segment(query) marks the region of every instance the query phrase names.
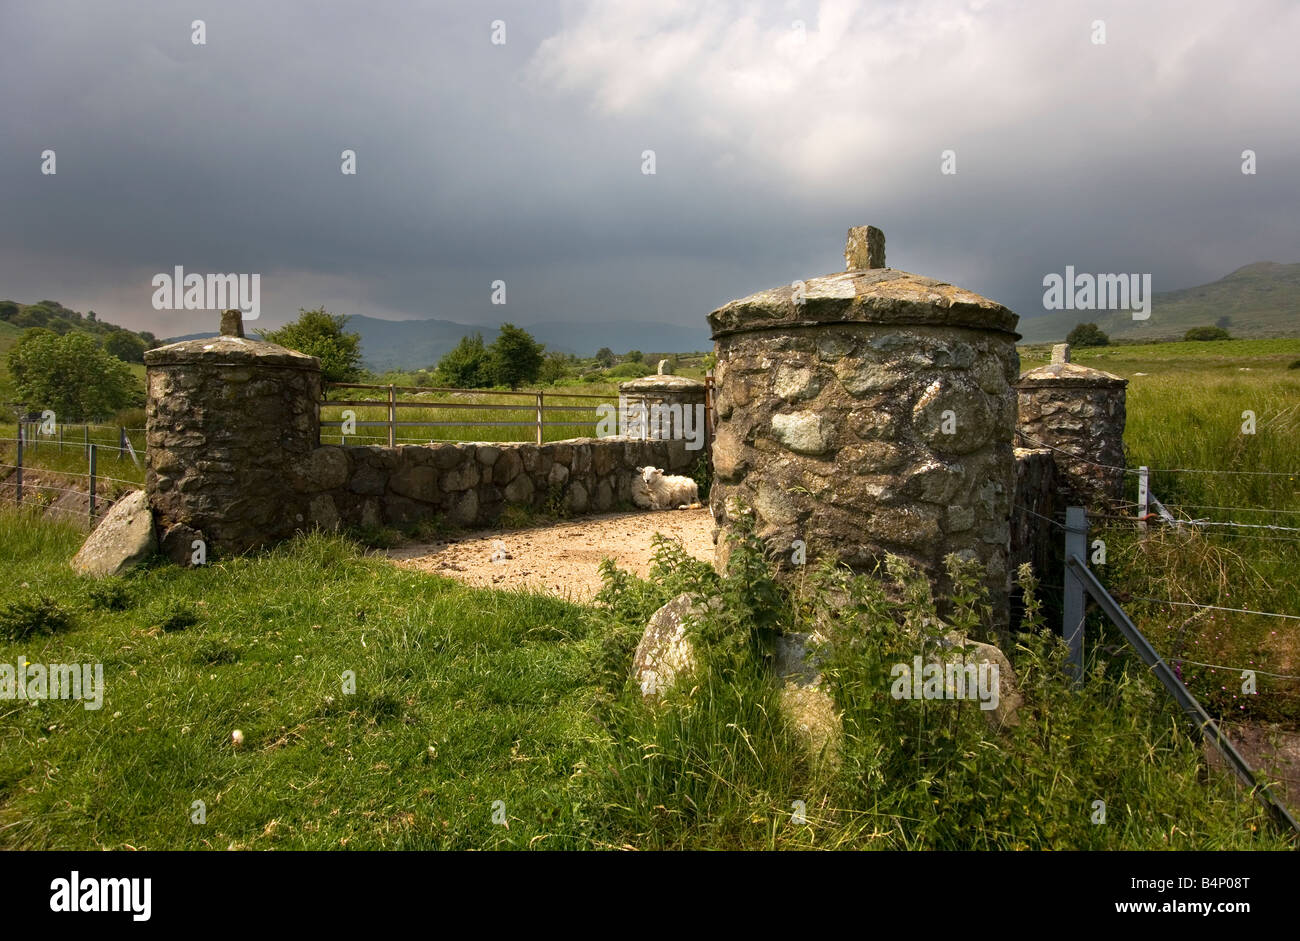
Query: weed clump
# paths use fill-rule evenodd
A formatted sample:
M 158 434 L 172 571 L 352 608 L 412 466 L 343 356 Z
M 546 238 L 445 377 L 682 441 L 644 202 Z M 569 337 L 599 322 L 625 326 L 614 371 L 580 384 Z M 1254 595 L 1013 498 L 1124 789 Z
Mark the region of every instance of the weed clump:
M 38 635 L 51 635 L 68 630 L 73 626 L 72 614 L 55 600 L 43 594 L 31 599 L 20 599 L 0 607 L 0 637 L 13 641 L 22 641 Z

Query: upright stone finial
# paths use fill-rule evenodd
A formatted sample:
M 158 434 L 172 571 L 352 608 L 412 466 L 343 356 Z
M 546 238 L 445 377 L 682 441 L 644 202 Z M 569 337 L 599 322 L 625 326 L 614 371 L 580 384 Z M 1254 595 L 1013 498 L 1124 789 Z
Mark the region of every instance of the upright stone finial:
M 1052 349 L 1051 364 L 1062 364 L 1071 362 L 1070 351 L 1070 345 L 1067 343 L 1053 345 Z
M 667 359 L 662 359 L 658 363 L 657 375 L 664 375 L 668 361 Z
M 881 268 L 885 268 L 885 237 L 883 231 L 873 226 L 855 226 L 848 230 L 845 253 L 846 270 Z
M 220 332 L 221 336 L 227 336 L 243 338 L 245 336 L 242 323 L 242 313 L 237 309 L 231 309 L 223 312 L 221 319 Z

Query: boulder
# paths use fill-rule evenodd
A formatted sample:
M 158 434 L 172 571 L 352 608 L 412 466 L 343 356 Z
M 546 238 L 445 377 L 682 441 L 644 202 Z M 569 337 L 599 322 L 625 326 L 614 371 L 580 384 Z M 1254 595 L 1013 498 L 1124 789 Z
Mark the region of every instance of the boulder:
M 1014 670 L 1005 654 L 996 646 L 967 639 L 957 631 L 948 634 L 946 639 L 956 647 L 966 647 L 964 662 L 968 664 L 993 664 L 997 669 L 999 690 L 997 707 L 990 710 L 982 710 L 990 727 L 995 730 L 1019 725 L 1019 709 L 1023 703 Z M 962 658 L 960 651 L 953 651 L 949 658 Z
M 694 671 L 697 664 L 693 647 L 687 633 L 687 625 L 692 615 L 698 611 L 690 595 L 681 594 L 670 601 L 653 614 L 635 651 L 632 666 L 632 676 L 645 700 L 656 702 L 682 677 Z
M 86 540 L 71 562 L 72 567 L 78 574 L 100 577 L 117 576 L 129 570 L 156 552 L 157 544 L 153 516 L 144 491 L 136 491 L 118 500 Z
M 802 746 L 809 763 L 818 770 L 833 771 L 840 766 L 843 756 L 843 726 L 841 717 L 824 685 L 820 670 L 821 656 L 819 652 L 826 640 L 817 633 L 792 633 L 780 635 L 775 639 L 773 650 L 775 671 L 782 684 L 778 704 L 787 727 Z

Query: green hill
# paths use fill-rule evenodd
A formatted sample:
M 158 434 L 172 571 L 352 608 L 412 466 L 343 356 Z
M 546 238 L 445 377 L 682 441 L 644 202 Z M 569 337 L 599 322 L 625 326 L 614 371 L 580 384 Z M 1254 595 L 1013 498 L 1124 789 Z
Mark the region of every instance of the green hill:
M 1220 324 L 1234 336 L 1258 338 L 1300 336 L 1300 263 L 1257 262 L 1238 269 L 1220 280 L 1200 286 L 1153 294 L 1150 319 L 1136 322 L 1129 311 L 1054 311 L 1038 316 L 1023 316 L 1018 328 L 1028 343 L 1060 341 L 1079 322 L 1094 322 L 1113 339 L 1144 340 L 1179 338 L 1190 328 Z
M 111 353 L 129 364 L 134 375 L 143 377 L 144 371 L 142 363 L 144 351 L 159 344 L 153 333 L 131 331 L 116 325 L 98 320 L 93 311 L 85 314 L 70 309 L 55 301 L 43 300 L 35 304 L 24 304 L 10 300 L 0 300 L 0 404 L 12 404 L 16 397 L 8 370 L 7 355 L 21 334 L 27 329 L 39 327 L 51 330 L 61 335 L 71 332 L 82 332 L 93 336 Z

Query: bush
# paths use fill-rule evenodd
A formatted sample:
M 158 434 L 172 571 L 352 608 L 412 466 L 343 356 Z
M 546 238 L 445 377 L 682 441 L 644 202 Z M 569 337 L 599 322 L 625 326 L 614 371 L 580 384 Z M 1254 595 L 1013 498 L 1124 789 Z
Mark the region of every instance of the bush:
M 60 336 L 52 331 L 38 328 L 24 332 L 8 354 L 8 363 L 16 391 L 25 406 L 36 411 L 48 409 L 54 411 L 59 422 L 80 421 L 107 417 L 125 408 L 142 404 L 144 388 L 125 363 L 101 349 L 93 337 L 84 333 L 70 333 Z
M 644 363 L 636 362 L 624 362 L 605 371 L 606 378 L 640 378 L 647 375 L 647 368 Z
M 436 365 L 434 375 L 435 384 L 455 388 L 483 388 L 493 385 L 492 370 L 489 355 L 481 334 L 477 333 L 461 338 L 456 347 L 444 355 Z
M 107 579 L 93 583 L 88 590 L 88 596 L 92 606 L 97 609 L 112 611 L 123 611 L 132 606 L 133 601 L 131 593 L 125 584 L 119 579 Z
M 512 324 L 506 323 L 501 325 L 498 336 L 488 350 L 494 382 L 516 389 L 522 384 L 535 382 L 542 372 L 544 349 L 527 331 Z
M 1094 322 L 1077 324 L 1065 339 L 1067 343 L 1075 347 L 1096 347 L 1109 345 L 1111 339 Z
M 181 631 L 199 622 L 199 617 L 195 608 L 189 604 L 174 602 L 164 602 L 154 607 L 150 613 L 150 619 L 155 627 L 159 628 L 166 633 Z
M 33 600 L 19 599 L 0 608 L 0 636 L 13 641 L 22 641 L 41 634 L 49 635 L 68 630 L 72 625 L 71 614 L 56 601 L 42 594 Z
M 644 849 L 751 846 L 757 833 L 770 848 L 1081 849 L 1221 848 L 1283 845 L 1260 808 L 1225 775 L 1207 776 L 1199 737 L 1131 655 L 1098 649 L 1082 685 L 1071 682 L 1064 643 L 1042 625 L 1032 573 L 1022 567 L 1027 630 L 1013 652 L 1022 705 L 1018 726 L 992 730 L 977 703 L 895 697 L 895 669 L 947 631 L 935 610 L 949 611 L 946 622 L 975 636 L 988 617 L 980 566 L 950 556 L 946 562 L 955 589 L 944 605 L 935 603 L 928 578 L 894 556 L 879 576 L 855 574 L 828 560 L 812 567 L 793 587 L 779 585 L 745 515 L 738 518 L 725 578 L 666 544 L 658 547 L 649 583 L 604 565 L 602 601 L 614 637 L 600 658 L 615 699 L 607 708 L 611 739 L 606 757 L 574 781 L 609 846 L 631 842 Z M 828 640 L 820 669 L 844 725 L 839 766 L 813 768 L 783 721 L 768 642 L 775 631 L 820 631 Z M 707 602 L 689 626 L 698 664 L 693 675 L 648 709 L 626 676 L 634 634 L 656 607 L 683 590 Z M 1105 799 L 1112 825 L 1094 825 L 1097 798 Z M 792 794 L 804 802 L 807 825 L 790 817 Z
M 344 328 L 349 318 L 345 315 L 332 315 L 322 307 L 312 310 L 300 309 L 299 319 L 277 330 L 260 333 L 261 339 L 320 359 L 323 380 L 329 382 L 356 382 L 362 375 L 361 365 L 360 334 L 353 332 L 346 332 Z
M 132 363 L 143 363 L 143 356 L 147 347 L 146 342 L 142 337 L 125 330 L 115 330 L 106 337 L 103 344 L 103 349 L 111 355 L 125 362 Z
M 1205 326 L 1189 329 L 1185 334 L 1184 341 L 1204 341 L 1225 340 L 1232 339 L 1226 330 L 1216 326 Z

